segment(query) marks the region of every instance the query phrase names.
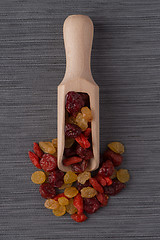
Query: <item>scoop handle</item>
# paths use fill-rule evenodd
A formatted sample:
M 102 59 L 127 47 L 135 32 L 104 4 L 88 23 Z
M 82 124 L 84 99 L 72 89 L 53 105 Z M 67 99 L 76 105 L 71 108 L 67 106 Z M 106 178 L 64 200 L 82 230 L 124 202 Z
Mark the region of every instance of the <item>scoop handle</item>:
M 74 78 L 74 77 L 78 77 L 88 79 L 92 78 L 91 70 L 90 65 L 91 51 L 92 47 L 93 35 L 94 29 L 92 20 L 87 16 L 85 15 L 69 15 L 71 16 L 67 17 L 64 23 L 63 28 L 63 33 L 64 41 L 66 56 L 66 70 L 65 77 Z

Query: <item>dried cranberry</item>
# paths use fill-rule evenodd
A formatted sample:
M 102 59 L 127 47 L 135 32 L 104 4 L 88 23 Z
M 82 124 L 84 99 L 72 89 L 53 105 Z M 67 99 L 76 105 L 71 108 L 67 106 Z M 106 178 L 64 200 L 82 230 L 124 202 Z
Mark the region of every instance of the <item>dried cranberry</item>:
M 81 164 L 79 163 L 75 163 L 77 164 L 73 164 L 71 165 L 72 171 L 73 171 L 77 173 L 82 173 L 83 172 L 81 166 Z
M 85 187 L 91 187 L 91 185 L 88 180 L 84 183 L 86 184 L 82 184 L 78 182 L 77 183 L 77 187 L 78 191 L 79 191 Z
M 83 160 L 81 163 L 81 168 L 83 173 L 84 172 L 88 165 L 88 161 L 87 160 Z
M 81 133 L 82 131 L 80 127 L 74 124 L 67 123 L 65 126 L 65 135 L 70 138 L 74 138 L 78 137 Z
M 91 214 L 95 212 L 100 208 L 100 204 L 96 197 L 92 197 L 94 198 L 84 198 L 84 210 L 89 214 Z
M 76 115 L 84 105 L 85 103 L 82 97 L 79 93 L 72 91 L 71 91 L 67 93 L 66 98 L 66 108 L 69 113 L 74 116 L 76 116 Z
M 115 179 L 114 179 L 112 183 L 113 184 L 109 186 L 105 186 L 104 189 L 105 194 L 113 196 L 114 195 L 118 194 L 121 190 L 125 188 L 125 184 L 120 182 L 119 180 Z
M 108 159 L 112 161 L 114 166 L 118 166 L 121 165 L 123 158 L 121 155 L 116 153 L 111 150 L 108 150 L 104 152 L 103 158 L 104 160 L 108 160 Z
M 68 157 L 66 158 L 71 157 L 76 155 L 76 150 L 74 145 L 70 148 L 66 148 L 64 149 L 64 153 L 65 157 Z
M 85 149 L 78 144 L 76 150 L 77 155 L 81 157 L 81 158 L 85 160 L 89 160 L 89 159 L 93 158 L 93 152 L 91 148 L 87 149 Z
M 50 154 L 43 154 L 43 155 L 40 161 L 40 164 L 42 168 L 45 172 L 50 172 L 56 169 L 57 167 L 57 158 Z
M 112 175 L 114 171 L 114 167 L 112 162 L 109 160 L 107 160 L 107 161 L 103 163 L 101 168 L 99 169 L 98 173 L 99 175 L 108 177 Z
M 63 179 L 64 173 L 63 172 L 59 170 L 55 170 L 55 171 L 50 173 L 48 177 L 49 184 L 50 182 L 53 186 L 58 188 L 62 186 L 64 182 Z
M 40 185 L 39 191 L 40 193 L 43 198 L 54 198 L 56 195 L 56 191 L 54 187 L 49 183 L 44 183 Z
M 90 106 L 89 95 L 86 93 L 79 93 L 81 96 L 84 102 L 84 106 L 88 106 L 89 107 Z

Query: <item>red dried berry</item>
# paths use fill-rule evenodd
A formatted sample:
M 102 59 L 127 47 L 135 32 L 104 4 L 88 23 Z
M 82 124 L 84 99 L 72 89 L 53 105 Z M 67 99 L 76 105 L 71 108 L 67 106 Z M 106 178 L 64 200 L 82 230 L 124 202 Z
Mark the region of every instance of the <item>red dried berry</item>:
M 78 214 L 74 213 L 76 214 L 72 214 L 71 217 L 74 221 L 78 222 L 82 222 L 86 220 L 87 218 L 88 217 L 84 214 Z
M 29 152 L 28 151 L 29 157 L 34 166 L 40 169 L 42 169 L 41 165 L 40 164 L 40 160 L 38 156 L 34 153 L 30 151 Z
M 43 155 L 40 161 L 40 164 L 42 168 L 45 172 L 50 172 L 56 169 L 57 167 L 57 158 L 50 154 L 43 154 Z
M 82 133 L 77 137 L 75 139 L 79 144 L 82 148 L 89 148 L 91 144 L 90 143 L 86 137 L 85 137 Z
M 39 191 L 40 193 L 43 198 L 54 198 L 56 195 L 56 191 L 54 187 L 49 183 L 44 183 L 40 185 Z
M 39 146 L 35 141 L 34 144 L 33 149 L 36 155 L 40 158 L 42 157 L 44 153 L 43 152 Z
M 103 186 L 106 186 L 107 184 L 106 180 L 104 180 L 106 179 L 99 175 L 96 175 L 96 177 L 95 177 L 98 182 Z
M 89 181 L 91 185 L 92 185 L 94 189 L 101 193 L 105 192 L 104 191 L 103 187 L 101 186 L 95 178 L 90 178 Z
M 115 179 L 114 178 L 112 185 L 108 186 L 105 186 L 104 189 L 105 194 L 113 196 L 114 195 L 118 194 L 121 190 L 125 188 L 125 184 L 120 182 L 119 180 Z
M 96 196 L 98 200 L 101 204 L 101 207 L 106 206 L 108 202 L 108 198 L 104 193 L 100 193 Z
M 113 163 L 109 160 L 107 160 L 107 161 L 103 163 L 101 168 L 99 169 L 98 174 L 104 177 L 109 177 L 113 174 L 114 170 L 114 168 Z
M 85 187 L 91 187 L 91 185 L 88 180 L 84 183 L 86 184 L 82 184 L 78 182 L 77 183 L 77 190 L 79 191 Z
M 71 157 L 76 155 L 76 151 L 75 146 L 70 147 L 72 148 L 66 148 L 64 149 L 64 153 L 65 157 L 68 157 L 66 158 Z
M 92 158 L 93 158 L 93 152 L 91 148 L 87 149 L 89 148 L 86 149 L 82 147 L 78 144 L 76 150 L 77 155 L 83 159 L 88 160 Z
M 83 172 L 81 166 L 81 164 L 79 163 L 75 163 L 77 164 L 72 164 L 71 167 L 73 172 L 80 173 L 82 173 Z
M 104 178 L 106 181 L 106 185 L 108 186 L 112 185 L 112 179 L 111 179 L 108 177 L 104 177 Z
M 64 166 L 68 166 L 72 164 L 78 163 L 82 161 L 82 158 L 75 156 L 68 158 L 63 160 L 63 162 Z
M 90 107 L 89 95 L 86 93 L 79 93 L 81 96 L 84 102 L 84 106 L 86 106 Z
M 114 166 L 118 166 L 121 165 L 123 158 L 121 155 L 116 153 L 111 150 L 108 150 L 104 152 L 103 158 L 104 160 L 108 160 L 108 159 L 112 161 Z
M 49 183 L 50 183 L 55 187 L 59 188 L 60 187 L 64 184 L 63 177 L 64 177 L 64 173 L 61 171 L 57 169 L 57 170 L 54 171 L 49 174 L 48 179 Z
M 82 198 L 80 193 L 78 193 L 74 198 L 73 203 L 75 207 L 76 209 L 77 207 L 78 212 L 76 213 L 81 214 L 83 213 L 83 198 Z
M 84 105 L 85 103 L 82 97 L 79 93 L 72 91 L 71 91 L 67 93 L 66 98 L 66 109 L 69 113 L 75 117 L 76 115 Z
M 91 128 L 87 128 L 83 133 L 86 138 L 89 138 L 91 133 Z
M 78 125 L 67 123 L 65 126 L 65 136 L 69 138 L 74 138 L 78 137 L 81 133 L 82 131 L 80 127 Z
M 65 193 L 59 193 L 61 194 L 57 194 L 54 198 L 55 202 L 56 200 L 57 202 L 60 197 L 64 197 L 68 199 L 70 199 L 68 197 L 63 194 Z
M 92 197 L 94 198 L 85 198 L 83 199 L 84 203 L 84 211 L 85 211 L 89 214 L 91 214 L 95 212 L 100 208 L 100 204 L 96 197 Z
M 81 162 L 81 167 L 83 173 L 85 171 L 88 165 L 88 161 L 84 160 Z

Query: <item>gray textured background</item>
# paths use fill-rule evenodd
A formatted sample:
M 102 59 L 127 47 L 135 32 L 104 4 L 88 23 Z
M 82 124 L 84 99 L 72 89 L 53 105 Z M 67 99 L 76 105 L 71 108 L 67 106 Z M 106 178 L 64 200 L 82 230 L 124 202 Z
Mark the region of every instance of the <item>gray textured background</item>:
M 0 150 L 0 222 L 0 239 L 4 240 L 61 239 L 133 239 L 140 240 L 160 239 L 160 105 L 160 0 L 93 0 L 83 1 L 70 0 L 66 1 L 44 0 L 0 0 L 0 131 L 1 137 Z M 30 162 L 27 155 L 28 150 L 32 149 L 32 141 L 49 140 L 56 136 L 56 89 L 63 77 L 65 69 L 65 55 L 62 36 L 62 26 L 65 19 L 69 14 L 88 14 L 93 20 L 95 27 L 95 32 L 92 55 L 92 68 L 93 76 L 100 87 L 101 141 L 101 150 L 104 150 L 108 142 L 115 140 L 124 142 L 126 149 L 123 166 L 129 169 L 131 174 L 131 179 L 125 191 L 110 199 L 108 206 L 91 215 L 88 221 L 78 224 L 72 221 L 68 215 L 61 218 L 54 217 L 51 212 L 43 207 L 44 200 L 40 197 L 37 186 L 31 183 L 30 176 L 35 169 Z

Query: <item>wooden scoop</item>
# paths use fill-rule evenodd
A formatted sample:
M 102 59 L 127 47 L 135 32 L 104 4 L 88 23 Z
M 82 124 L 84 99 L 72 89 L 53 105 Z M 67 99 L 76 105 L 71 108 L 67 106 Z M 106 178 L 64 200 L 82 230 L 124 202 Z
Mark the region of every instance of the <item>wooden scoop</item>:
M 92 44 L 94 27 L 92 21 L 88 16 L 82 15 L 70 15 L 65 21 L 63 27 L 63 32 L 65 48 L 66 56 L 66 70 L 64 78 L 60 85 L 58 87 L 58 149 L 58 153 L 57 157 L 58 165 L 59 169 L 65 172 L 71 170 L 71 166 L 64 166 L 62 161 L 64 157 L 63 156 L 64 149 L 65 143 L 65 97 L 68 92 L 71 91 L 88 93 L 90 100 L 90 107 L 92 112 L 93 118 L 91 123 L 92 137 L 92 143 L 94 158 L 91 159 L 88 167 L 87 168 L 88 171 L 92 171 L 98 168 L 99 164 L 99 89 L 98 85 L 94 82 L 91 71 L 90 66 L 90 61 Z

